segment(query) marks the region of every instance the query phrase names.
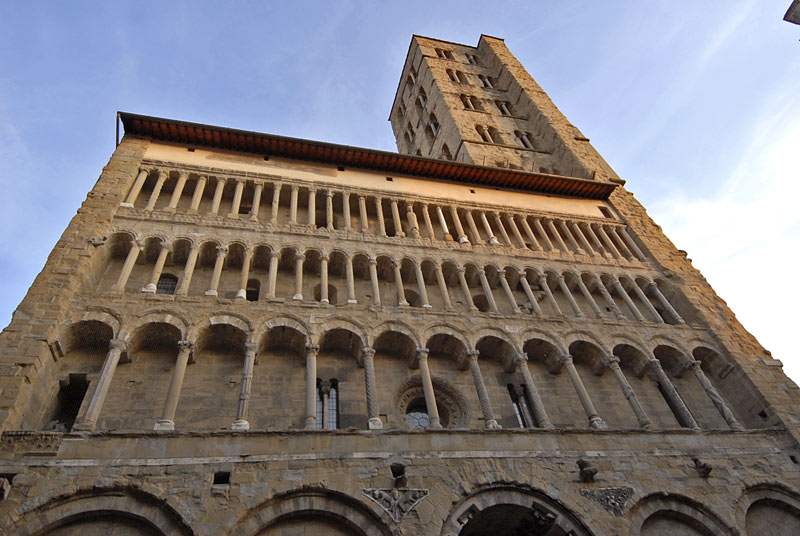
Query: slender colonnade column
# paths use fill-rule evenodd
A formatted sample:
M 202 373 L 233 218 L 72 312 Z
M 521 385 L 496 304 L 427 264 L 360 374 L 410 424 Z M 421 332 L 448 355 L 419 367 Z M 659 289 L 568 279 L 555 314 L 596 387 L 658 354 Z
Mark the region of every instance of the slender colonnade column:
M 506 278 L 506 274 L 505 270 L 501 270 L 498 274 L 501 285 L 508 300 L 512 308 L 513 313 L 518 314 L 520 313 L 520 311 L 515 298 L 512 292 L 508 282 Z
M 654 373 L 657 383 L 661 386 L 664 397 L 667 399 L 668 404 L 675 413 L 678 421 L 681 426 L 699 430 L 699 426 L 685 404 L 672 383 L 663 369 L 660 362 L 655 357 L 647 361 L 650 370 Z
M 200 249 L 200 244 L 193 244 L 187 258 L 182 279 L 178 288 L 175 294 L 184 296 L 188 294 L 189 289 L 196 263 Z
M 501 428 L 494 417 L 494 414 L 479 365 L 478 361 L 479 351 L 472 350 L 467 352 L 467 356 L 469 360 L 470 369 L 476 389 L 485 423 L 486 429 L 497 429 Z
M 189 359 L 193 346 L 191 342 L 187 340 L 182 340 L 177 343 L 179 349 L 161 417 L 155 424 L 154 430 L 169 431 L 174 430 L 174 420 L 180 396 L 181 389 Z
M 369 347 L 363 347 L 362 352 L 364 367 L 368 424 L 369 430 L 379 429 L 383 429 L 383 424 L 379 415 L 379 409 L 374 367 L 374 358 L 375 350 Z
M 164 184 L 169 175 L 169 172 L 165 170 L 159 170 L 158 175 L 157 181 L 151 194 L 147 204 L 144 210 L 147 212 L 154 210 L 157 201 L 159 197 Z
M 131 243 L 131 247 L 125 260 L 119 276 L 117 282 L 113 285 L 112 290 L 117 291 L 124 291 L 132 270 L 144 245 L 140 240 L 133 240 Z
M 280 252 L 276 251 L 270 251 L 270 259 L 268 272 L 267 297 L 269 299 L 276 299 L 276 287 L 278 267 Z
M 226 247 L 218 246 L 217 249 L 217 254 L 213 271 L 210 287 L 204 294 L 208 296 L 218 296 L 218 287 L 224 262 L 228 251 Z
M 418 261 L 414 260 L 413 262 L 415 270 L 415 274 L 420 294 L 420 299 L 422 303 L 422 307 L 428 309 L 433 307 L 429 303 L 426 285 L 424 279 L 422 270 L 421 265 Z
M 374 258 L 369 258 L 369 269 L 370 279 L 372 291 L 373 304 L 376 308 L 381 306 L 381 301 L 378 277 L 377 272 L 377 260 Z
M 537 315 L 542 315 L 542 311 L 539 305 L 537 299 L 533 293 L 529 283 L 526 276 L 521 275 L 520 280 L 527 298 L 531 307 Z
M 235 298 L 240 299 L 246 299 L 247 294 L 246 293 L 249 276 L 250 267 L 254 251 L 253 247 L 248 247 L 244 250 L 244 254 L 240 278 L 240 283 Z
M 226 182 L 226 178 L 222 177 L 217 177 L 216 181 L 215 190 L 212 201 L 212 205 L 209 213 L 212 215 L 217 215 L 219 210 L 224 189 Z
M 111 339 L 109 342 L 109 349 L 98 377 L 95 388 L 88 406 L 81 417 L 77 418 L 72 430 L 89 431 L 93 431 L 112 381 L 117 366 L 122 353 L 126 348 L 126 343 L 119 339 Z
M 275 183 L 273 187 L 273 195 L 271 207 L 270 219 L 271 223 L 275 224 L 278 220 L 278 216 L 280 199 L 280 195 L 282 184 L 280 183 Z
M 738 421 L 720 394 L 708 379 L 697 361 L 690 361 L 687 366 L 687 370 L 691 370 L 704 390 L 728 425 L 733 429 L 742 430 L 743 426 Z
M 158 257 L 154 266 L 150 281 L 142 290 L 142 292 L 149 293 L 156 293 L 157 289 L 157 284 L 163 270 L 167 257 L 171 250 L 171 245 L 165 242 L 161 246 Z
M 123 203 L 121 203 L 121 206 L 132 208 L 141 191 L 142 188 L 151 170 L 141 169 L 127 197 Z
M 398 296 L 398 305 L 403 307 L 410 304 L 406 301 L 402 276 L 399 263 L 393 260 L 392 264 L 394 271 L 395 281 L 396 285 L 396 289 Z
M 245 345 L 245 356 L 243 365 L 242 378 L 236 419 L 231 426 L 231 430 L 249 430 L 249 424 L 247 419 L 252 381 L 257 347 L 256 343 L 248 342 Z
M 595 428 L 606 428 L 605 424 L 595 408 L 587 391 L 575 367 L 572 356 L 568 355 L 562 355 L 559 361 L 565 367 L 576 392 L 589 420 L 590 427 Z
M 652 427 L 652 422 L 647 415 L 619 365 L 619 359 L 615 356 L 605 356 L 604 362 L 613 372 L 622 390 L 625 397 L 629 403 L 637 419 L 638 425 L 643 428 L 648 428 Z
M 474 311 L 478 309 L 474 304 L 468 284 L 466 280 L 465 273 L 466 269 L 462 266 L 457 267 L 457 272 L 459 280 L 465 299 L 470 311 Z
M 346 278 L 347 294 L 347 304 L 353 304 L 357 303 L 355 292 L 355 288 L 353 268 L 353 260 L 352 256 L 347 256 L 345 263 Z
M 200 176 L 197 181 L 195 187 L 192 198 L 190 207 L 188 211 L 189 214 L 197 214 L 207 182 L 207 176 Z
M 306 344 L 306 377 L 305 426 L 306 429 L 312 429 L 316 428 L 316 381 L 317 377 L 316 366 L 316 360 L 319 349 L 318 345 Z
M 176 185 L 173 191 L 168 205 L 164 210 L 172 212 L 176 211 L 179 202 L 187 180 L 190 173 L 184 171 L 180 171 L 178 179 Z
M 534 383 L 528 367 L 528 359 L 527 355 L 523 353 L 519 353 L 515 357 L 514 363 L 522 375 L 523 379 L 532 408 L 533 415 L 536 422 L 536 426 L 541 428 L 552 429 L 554 426 L 549 419 L 537 389 Z
M 449 294 L 449 293 L 443 273 L 441 264 L 439 261 L 435 261 L 434 265 L 437 281 L 444 306 L 444 310 L 449 310 L 453 309 Z
M 563 313 L 557 303 L 548 284 L 546 275 L 542 274 L 538 274 L 537 281 L 542 289 L 544 291 L 549 302 L 553 308 L 556 315 L 559 316 L 564 316 Z
M 430 373 L 428 362 L 429 349 L 425 348 L 417 348 L 417 355 L 427 411 L 430 419 L 430 427 L 435 429 L 442 428 L 435 398 L 435 394 Z
M 295 293 L 292 300 L 303 301 L 303 264 L 305 260 L 305 254 L 297 252 L 295 256 Z
M 393 222 L 395 229 L 395 237 L 405 237 L 405 233 L 403 230 L 402 223 L 400 218 L 398 204 L 396 199 L 391 199 L 390 203 Z
M 327 253 L 323 253 L 320 258 L 320 302 L 324 304 L 329 304 L 328 281 L 328 262 L 329 258 Z
M 254 221 L 258 221 L 258 217 L 260 210 L 261 199 L 263 190 L 263 183 L 257 182 L 255 186 L 253 201 L 250 214 L 250 220 Z

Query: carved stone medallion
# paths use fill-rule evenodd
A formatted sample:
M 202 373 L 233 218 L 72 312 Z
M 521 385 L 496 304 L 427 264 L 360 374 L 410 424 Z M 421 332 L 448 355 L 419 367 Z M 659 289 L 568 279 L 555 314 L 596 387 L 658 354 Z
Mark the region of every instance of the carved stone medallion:
M 376 503 L 397 523 L 401 521 L 404 515 L 410 511 L 429 494 L 428 490 L 424 489 L 391 489 L 365 488 L 361 490 L 364 495 Z
M 623 487 L 619 488 L 580 489 L 581 495 L 591 498 L 601 504 L 604 508 L 615 516 L 620 516 L 623 514 L 625 505 L 627 501 L 633 494 L 633 489 L 629 487 Z

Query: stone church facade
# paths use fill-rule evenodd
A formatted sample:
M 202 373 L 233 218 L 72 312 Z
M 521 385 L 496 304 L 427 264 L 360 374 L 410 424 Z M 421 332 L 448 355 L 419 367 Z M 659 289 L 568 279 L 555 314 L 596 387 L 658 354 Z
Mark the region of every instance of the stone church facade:
M 483 35 L 475 47 L 414 36 L 390 114 L 399 154 L 123 113 L 124 137 L 0 338 L 0 533 L 12 535 L 485 535 L 800 535 L 800 461 L 797 387 L 735 317 L 685 255 L 669 241 L 583 134 L 564 117 L 500 39 Z

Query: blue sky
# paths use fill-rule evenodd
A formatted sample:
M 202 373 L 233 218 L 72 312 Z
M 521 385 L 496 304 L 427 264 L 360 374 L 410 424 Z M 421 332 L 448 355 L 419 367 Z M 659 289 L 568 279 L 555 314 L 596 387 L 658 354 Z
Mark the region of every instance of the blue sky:
M 3 2 L 0 6 L 0 178 L 5 209 L 0 215 L 0 324 L 5 325 L 113 151 L 116 110 L 380 149 L 396 150 L 387 117 L 412 33 L 475 45 L 481 33 L 501 37 L 566 115 L 594 144 L 680 249 L 684 249 L 749 330 L 784 364 L 789 375 L 800 380 L 800 360 L 794 339 L 795 310 L 800 298 L 795 272 L 800 260 L 800 27 L 781 21 L 790 0 L 649 1 L 373 2 L 340 1 L 334 2 L 200 2 Z

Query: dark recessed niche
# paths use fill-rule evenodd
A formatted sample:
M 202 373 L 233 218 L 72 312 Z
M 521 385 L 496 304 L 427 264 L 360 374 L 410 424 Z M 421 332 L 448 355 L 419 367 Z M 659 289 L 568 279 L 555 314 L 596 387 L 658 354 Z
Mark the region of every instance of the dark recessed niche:
M 270 157 L 267 155 L 266 154 L 263 158 L 263 160 L 268 161 L 270 160 Z
M 195 149 L 193 148 L 187 148 L 187 151 L 190 152 L 195 152 Z
M 345 171 L 345 167 L 341 165 L 339 166 L 337 166 L 338 171 Z
M 230 471 L 220 471 L 214 473 L 213 485 L 230 485 Z
M 391 177 L 386 177 L 386 181 L 392 182 L 393 180 L 393 178 Z
M 469 191 L 471 194 L 475 194 L 476 193 L 474 189 L 470 189 Z

